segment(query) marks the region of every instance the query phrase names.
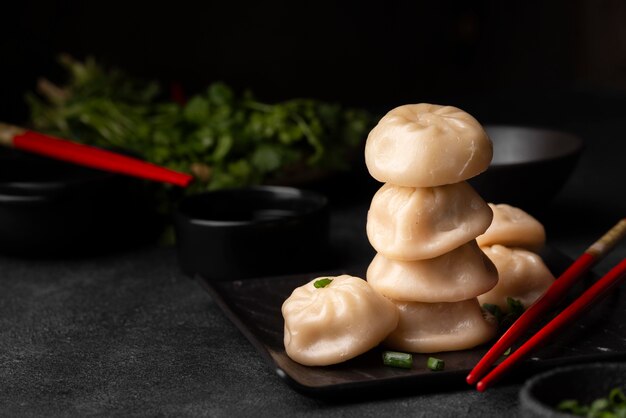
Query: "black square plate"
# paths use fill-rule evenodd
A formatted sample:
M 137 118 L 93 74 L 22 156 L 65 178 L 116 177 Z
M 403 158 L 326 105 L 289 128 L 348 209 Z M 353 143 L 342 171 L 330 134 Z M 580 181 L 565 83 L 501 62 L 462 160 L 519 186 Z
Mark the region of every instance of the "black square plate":
M 364 278 L 365 266 L 346 271 L 336 271 L 233 281 L 214 282 L 200 278 L 201 282 L 227 316 L 240 330 L 266 359 L 278 375 L 299 391 L 316 396 L 332 396 L 349 392 L 392 387 L 429 388 L 459 386 L 463 384 L 466 375 L 486 352 L 489 346 L 482 346 L 469 350 L 441 353 L 433 355 L 445 361 L 445 370 L 437 372 L 426 369 L 427 358 L 432 355 L 420 354 L 414 355 L 414 369 L 407 370 L 383 366 L 381 356 L 383 348 L 378 348 L 341 364 L 323 367 L 309 367 L 298 364 L 288 357 L 283 346 L 283 320 L 281 312 L 282 304 L 295 288 L 319 276 L 349 274 Z M 552 342 L 539 350 L 518 369 L 514 377 L 526 376 L 531 373 L 564 364 L 626 358 L 626 314 L 625 291 L 620 289 L 585 314 L 577 323 L 558 335 Z M 560 274 L 572 261 L 557 251 L 547 248 L 542 254 L 543 259 L 555 275 Z M 573 292 L 572 299 L 595 279 L 589 274 Z

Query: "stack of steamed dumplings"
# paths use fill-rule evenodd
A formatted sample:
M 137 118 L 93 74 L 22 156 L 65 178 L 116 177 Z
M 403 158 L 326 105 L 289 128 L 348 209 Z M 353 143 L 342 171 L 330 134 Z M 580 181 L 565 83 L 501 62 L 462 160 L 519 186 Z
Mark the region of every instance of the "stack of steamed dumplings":
M 348 275 L 326 278 L 327 285 L 316 287 L 316 279 L 294 290 L 281 308 L 285 322 L 284 342 L 287 355 L 303 365 L 327 365 L 342 362 L 365 352 L 383 342 L 388 348 L 417 353 L 428 353 L 467 349 L 489 341 L 496 333 L 495 320 L 484 316 L 480 303 L 491 303 L 508 310 L 507 297 L 515 298 L 527 306 L 543 293 L 554 279 L 535 251 L 543 245 L 545 234 L 540 223 L 521 210 L 507 205 L 488 205 L 466 181 L 487 169 L 492 157 L 492 144 L 482 127 L 472 116 L 455 107 L 426 104 L 403 105 L 390 111 L 369 134 L 365 150 L 366 164 L 371 175 L 384 184 L 372 199 L 367 221 L 368 239 L 377 252 L 367 271 L 367 281 Z
M 394 302 L 399 312 L 399 324 L 384 341 L 387 346 L 399 350 L 421 353 L 459 350 L 474 347 L 491 339 L 496 334 L 496 323 L 485 319 L 477 297 L 491 290 L 498 281 L 498 273 L 495 266 L 479 247 L 476 238 L 487 230 L 492 221 L 492 211 L 488 205 L 466 181 L 487 169 L 492 157 L 492 144 L 481 125 L 469 114 L 455 107 L 424 104 L 400 106 L 388 113 L 371 132 L 366 143 L 365 156 L 368 169 L 372 176 L 385 184 L 374 196 L 368 213 L 367 230 L 368 239 L 377 252 L 367 271 L 367 280 L 374 289 Z

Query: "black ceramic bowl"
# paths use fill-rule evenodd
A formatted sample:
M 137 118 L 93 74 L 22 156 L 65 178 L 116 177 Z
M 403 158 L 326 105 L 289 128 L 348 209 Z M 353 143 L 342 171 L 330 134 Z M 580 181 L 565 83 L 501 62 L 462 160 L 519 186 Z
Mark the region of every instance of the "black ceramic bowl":
M 287 187 L 261 186 L 248 188 L 215 191 L 187 197 L 182 200 L 175 216 L 179 260 L 182 270 L 190 276 L 200 275 L 210 280 L 229 280 L 308 271 L 323 265 L 328 249 L 329 215 L 326 198 L 320 194 Z
M 613 388 L 619 387 L 626 392 L 626 362 L 619 363 L 595 363 L 576 365 L 559 368 L 537 375 L 526 382 L 520 393 L 520 405 L 523 417 L 571 417 L 572 415 L 557 411 L 554 407 L 564 400 L 571 399 L 578 400 L 580 404 L 588 405 L 598 398 L 606 398 Z
M 570 176 L 583 149 L 583 141 L 577 136 L 563 132 L 551 130 L 516 126 L 492 125 L 485 128 L 494 145 L 494 157 L 487 171 L 469 181 L 487 202 L 506 203 L 524 208 L 536 208 L 550 201 L 562 187 Z
M 110 251 L 154 239 L 158 233 L 158 221 L 152 196 L 145 184 L 138 180 L 60 162 L 12 150 L 0 149 L 0 253 L 14 255 L 40 257 L 69 257 Z

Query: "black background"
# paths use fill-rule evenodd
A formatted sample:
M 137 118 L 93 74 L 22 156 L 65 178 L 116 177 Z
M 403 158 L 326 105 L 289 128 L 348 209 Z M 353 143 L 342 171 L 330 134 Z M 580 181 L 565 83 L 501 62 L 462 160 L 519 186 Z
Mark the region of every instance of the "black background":
M 250 89 L 262 100 L 275 101 L 298 97 L 310 97 L 379 109 L 406 103 L 426 101 L 466 106 L 480 118 L 498 118 L 503 112 L 494 108 L 517 103 L 534 103 L 560 95 L 590 91 L 621 95 L 626 83 L 626 5 L 619 0 L 530 2 L 389 0 L 384 2 L 330 1 L 183 1 L 161 2 L 119 1 L 98 2 L 29 0 L 3 7 L 0 43 L 0 120 L 19 122 L 28 116 L 22 95 L 35 87 L 36 79 L 42 75 L 57 81 L 62 73 L 55 60 L 59 53 L 67 52 L 81 59 L 90 54 L 109 67 L 117 67 L 142 78 L 160 80 L 166 85 L 177 80 L 189 94 L 199 91 L 212 81 L 223 80 L 239 90 Z M 476 102 L 498 103 L 480 107 Z M 518 118 L 534 113 L 526 110 Z

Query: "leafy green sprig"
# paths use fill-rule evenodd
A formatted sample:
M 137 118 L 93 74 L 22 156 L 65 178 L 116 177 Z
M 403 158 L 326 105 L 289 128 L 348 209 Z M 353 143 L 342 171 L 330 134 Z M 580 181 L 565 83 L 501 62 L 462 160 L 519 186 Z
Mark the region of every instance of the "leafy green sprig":
M 151 162 L 184 172 L 191 172 L 197 179 L 193 186 L 194 191 L 238 187 L 270 181 L 278 182 L 313 173 L 348 168 L 351 154 L 364 139 L 372 124 L 372 117 L 365 111 L 311 99 L 296 99 L 274 104 L 259 102 L 249 91 L 239 96 L 226 84 L 219 82 L 211 84 L 204 92 L 191 97 L 184 106 L 174 102 L 161 100 L 159 84 L 136 80 L 117 70 L 107 71 L 90 58 L 82 62 L 63 55 L 60 62 L 67 71 L 68 81 L 61 87 L 44 80 L 39 83 L 39 95 L 29 94 L 27 100 L 30 107 L 32 127 L 44 132 L 91 145 L 124 149 L 138 154 Z
M 502 310 L 498 305 L 486 303 L 482 305 L 483 309 L 493 315 L 496 320 L 499 329 L 504 330 L 511 326 L 523 313 L 525 309 L 523 305 L 519 300 L 509 297 L 507 297 L 507 311 Z

